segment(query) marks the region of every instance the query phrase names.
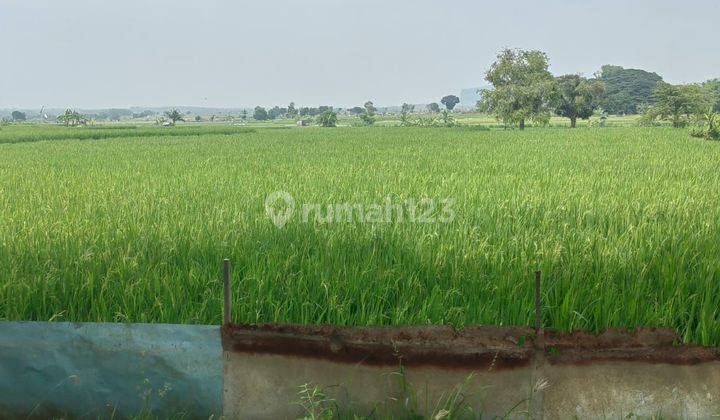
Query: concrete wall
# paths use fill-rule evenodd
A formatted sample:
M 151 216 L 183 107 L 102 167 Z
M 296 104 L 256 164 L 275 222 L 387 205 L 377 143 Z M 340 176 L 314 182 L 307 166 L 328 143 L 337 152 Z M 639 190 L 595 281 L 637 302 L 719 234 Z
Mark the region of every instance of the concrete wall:
M 398 376 L 391 375 L 398 370 L 387 367 L 356 365 L 284 356 L 230 353 L 225 368 L 224 410 L 230 418 L 264 419 L 297 418 L 305 414 L 299 404 L 299 385 L 307 383 L 316 384 L 341 405 L 351 407 L 355 413 L 370 414 L 383 402 L 414 395 L 418 400 L 414 407 L 428 415 L 456 387 L 465 383 L 469 375 L 474 375 L 463 389 L 465 402 L 482 417 L 538 418 L 625 418 L 630 414 L 647 417 L 660 414 L 666 418 L 710 418 L 720 416 L 720 362 L 712 362 L 692 366 L 631 362 L 608 362 L 585 365 L 545 365 L 496 371 L 423 367 L 407 367 L 405 375 L 414 390 L 411 394 L 402 393 Z
M 482 417 L 538 418 L 625 418 L 629 415 L 674 418 L 708 418 L 720 415 L 720 354 L 717 349 L 674 345 L 677 335 L 667 330 L 641 330 L 633 333 L 610 331 L 597 337 L 580 333 L 568 335 L 550 332 L 542 349 L 532 342 L 533 331 L 521 328 L 470 328 L 461 332 L 445 327 L 396 328 L 350 328 L 286 326 L 256 326 L 224 327 L 224 411 L 232 418 L 272 419 L 295 418 L 305 414 L 298 403 L 300 386 L 307 383 L 318 386 L 328 397 L 357 414 L 366 415 L 376 412 L 381 404 L 396 400 L 426 415 L 435 415 L 453 390 L 462 384 L 462 403 Z M 397 374 L 402 364 L 403 375 Z
M 598 337 L 580 333 L 568 335 L 548 331 L 543 348 L 533 341 L 533 331 L 526 328 L 472 327 L 459 332 L 448 327 L 372 328 L 309 327 L 286 325 L 207 326 L 123 324 L 84 324 L 25 322 L 0 322 L 0 418 L 46 418 L 50 417 L 125 418 L 147 413 L 163 418 L 180 414 L 188 418 L 208 418 L 223 412 L 226 418 L 269 419 L 294 418 L 306 414 L 298 403 L 301 384 L 317 386 L 339 406 L 365 416 L 388 407 L 427 414 L 437 413 L 451 396 L 460 394 L 463 406 L 484 417 L 537 418 L 622 418 L 628 415 L 705 418 L 720 415 L 720 353 L 717 349 L 675 345 L 677 335 L 664 329 L 631 333 L 608 332 Z

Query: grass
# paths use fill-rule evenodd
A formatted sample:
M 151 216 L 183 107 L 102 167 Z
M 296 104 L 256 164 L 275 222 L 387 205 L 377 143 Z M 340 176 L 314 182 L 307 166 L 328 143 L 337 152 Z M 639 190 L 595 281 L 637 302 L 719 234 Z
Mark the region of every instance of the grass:
M 147 125 L 143 126 L 123 125 L 102 125 L 71 127 L 48 125 L 13 125 L 0 128 L 0 143 L 16 143 L 73 139 L 94 140 L 117 138 L 164 137 L 173 137 L 219 135 L 239 134 L 251 131 L 254 129 L 234 126 L 223 126 L 201 125 L 163 127 Z
M 18 320 L 221 323 L 220 261 L 227 256 L 234 263 L 234 316 L 236 321 L 322 323 L 349 325 L 424 324 L 475 324 L 532 325 L 533 312 L 533 270 L 542 269 L 544 280 L 545 326 L 596 331 L 611 327 L 668 326 L 676 328 L 685 342 L 713 345 L 720 344 L 720 143 L 691 139 L 686 131 L 667 128 L 618 127 L 569 129 L 491 130 L 399 128 L 364 128 L 210 131 L 188 136 L 181 129 L 141 128 L 92 131 L 124 135 L 99 141 L 63 138 L 66 132 L 81 134 L 87 129 L 12 127 L 0 129 L 0 137 L 40 138 L 42 132 L 55 141 L 30 141 L 0 146 L 0 318 Z M 389 197 L 396 203 L 408 198 L 455 198 L 455 219 L 450 223 L 302 223 L 295 218 L 278 230 L 264 213 L 264 197 L 277 190 L 289 191 L 298 203 L 378 203 Z M 153 137 L 134 134 L 155 129 Z

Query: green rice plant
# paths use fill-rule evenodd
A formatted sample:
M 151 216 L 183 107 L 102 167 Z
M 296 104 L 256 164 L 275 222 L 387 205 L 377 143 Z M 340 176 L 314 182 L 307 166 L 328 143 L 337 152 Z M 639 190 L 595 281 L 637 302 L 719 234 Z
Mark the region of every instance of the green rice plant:
M 254 130 L 249 128 L 230 126 L 216 126 L 202 125 L 165 127 L 149 126 L 142 127 L 123 125 L 103 125 L 70 127 L 50 125 L 24 125 L 8 127 L 0 131 L 0 144 L 74 139 L 93 140 L 121 138 L 160 137 L 167 137 L 174 136 L 178 137 L 191 136 L 243 134 Z
M 0 137 L 33 139 L 0 147 L 0 318 L 14 320 L 153 322 L 220 324 L 223 288 L 219 280 L 221 259 L 230 258 L 234 267 L 233 315 L 236 322 L 288 322 L 348 325 L 470 324 L 533 325 L 533 271 L 543 270 L 544 326 L 569 330 L 668 326 L 677 329 L 683 341 L 713 346 L 720 343 L 720 173 L 720 143 L 691 139 L 683 129 L 624 127 L 484 131 L 452 128 L 385 127 L 232 131 L 238 128 L 140 128 L 124 130 L 23 126 L 2 127 Z M 288 191 L 297 203 L 357 203 L 364 205 L 391 200 L 454 198 L 455 218 L 449 223 L 375 222 L 303 223 L 297 216 L 279 230 L 265 214 L 264 201 L 274 191 Z M 123 133 L 123 137 L 86 141 L 84 133 Z

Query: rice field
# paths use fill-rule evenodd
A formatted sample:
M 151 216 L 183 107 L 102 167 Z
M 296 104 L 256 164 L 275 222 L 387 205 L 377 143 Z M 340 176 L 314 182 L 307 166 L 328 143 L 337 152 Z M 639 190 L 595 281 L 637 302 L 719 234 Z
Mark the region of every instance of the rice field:
M 109 129 L 16 126 L 0 130 L 0 319 L 23 320 L 197 323 L 220 323 L 222 311 L 221 259 L 231 258 L 234 268 L 234 317 L 237 322 L 287 322 L 362 325 L 451 324 L 460 327 L 472 324 L 531 325 L 533 317 L 533 271 L 543 271 L 546 327 L 599 331 L 609 327 L 669 326 L 677 329 L 685 342 L 714 345 L 720 344 L 720 143 L 691 139 L 686 131 L 667 128 L 616 127 L 567 129 L 535 128 L 524 131 L 382 127 L 322 129 L 243 129 L 231 126 Z M 357 220 L 326 223 L 294 217 L 280 229 L 266 215 L 265 198 L 276 190 L 288 192 L 298 204 L 373 203 L 452 198 L 454 218 L 447 223 L 371 222 Z

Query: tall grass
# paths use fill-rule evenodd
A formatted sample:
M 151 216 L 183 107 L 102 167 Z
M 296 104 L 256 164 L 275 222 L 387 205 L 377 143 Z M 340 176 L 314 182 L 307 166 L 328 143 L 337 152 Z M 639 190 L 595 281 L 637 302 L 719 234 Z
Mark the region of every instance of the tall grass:
M 662 128 L 536 129 L 524 131 L 377 128 L 265 130 L 234 135 L 207 135 L 185 138 L 128 137 L 100 142 L 70 140 L 0 145 L 0 317 L 7 319 L 144 322 L 220 323 L 221 315 L 220 260 L 229 257 L 235 266 L 234 316 L 236 321 L 326 323 L 349 325 L 400 324 L 531 324 L 533 309 L 533 270 L 544 271 L 545 326 L 596 331 L 611 327 L 670 326 L 677 329 L 687 343 L 720 344 L 720 144 L 690 139 L 684 131 Z M 298 203 L 377 203 L 385 199 L 455 197 L 455 220 L 448 224 L 376 223 L 304 224 L 295 219 L 279 230 L 264 215 L 264 197 L 276 190 L 290 191 Z

